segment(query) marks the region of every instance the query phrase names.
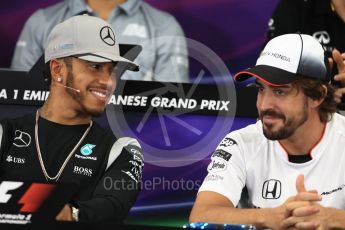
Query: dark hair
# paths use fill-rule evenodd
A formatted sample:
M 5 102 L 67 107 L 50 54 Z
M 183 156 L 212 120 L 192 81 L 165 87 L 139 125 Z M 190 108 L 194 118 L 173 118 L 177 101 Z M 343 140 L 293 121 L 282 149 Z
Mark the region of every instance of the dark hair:
M 335 101 L 334 96 L 335 90 L 334 86 L 328 83 L 322 81 L 303 77 L 298 80 L 296 80 L 293 84 L 299 88 L 297 89 L 302 89 L 305 95 L 310 98 L 316 100 L 324 99 L 322 100 L 324 101 L 320 104 L 319 109 L 319 114 L 320 120 L 321 122 L 325 122 L 329 121 L 332 117 L 332 116 L 337 110 L 337 104 Z M 327 90 L 327 94 L 325 95 L 324 90 L 323 86 L 326 86 Z

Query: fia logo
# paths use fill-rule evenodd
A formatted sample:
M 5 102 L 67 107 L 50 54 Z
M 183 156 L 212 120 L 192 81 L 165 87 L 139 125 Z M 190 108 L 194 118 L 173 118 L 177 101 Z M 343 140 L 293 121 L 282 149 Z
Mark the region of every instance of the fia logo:
M 90 144 L 86 144 L 82 147 L 81 147 L 80 151 L 82 155 L 87 156 L 91 154 L 92 154 L 92 149 L 97 145 Z

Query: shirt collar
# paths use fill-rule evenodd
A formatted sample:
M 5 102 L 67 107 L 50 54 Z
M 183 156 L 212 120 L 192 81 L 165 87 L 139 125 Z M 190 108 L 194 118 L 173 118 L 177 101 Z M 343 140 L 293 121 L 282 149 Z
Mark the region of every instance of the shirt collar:
M 88 9 L 88 7 L 85 1 L 86 0 L 65 0 L 67 3 L 71 13 L 71 16 L 77 15 L 81 12 L 89 10 Z M 128 0 L 122 4 L 121 4 L 117 7 L 119 8 L 125 12 L 127 14 L 131 16 L 137 12 L 142 3 L 142 0 Z
M 141 6 L 142 2 L 142 0 L 128 0 L 124 3 L 119 5 L 119 9 L 120 7 L 124 12 L 130 16 L 134 14 L 138 11 L 140 6 Z
M 85 11 L 89 11 L 86 2 L 85 4 L 85 0 L 65 0 L 68 6 L 70 12 L 70 16 L 73 16 L 78 15 L 82 12 Z

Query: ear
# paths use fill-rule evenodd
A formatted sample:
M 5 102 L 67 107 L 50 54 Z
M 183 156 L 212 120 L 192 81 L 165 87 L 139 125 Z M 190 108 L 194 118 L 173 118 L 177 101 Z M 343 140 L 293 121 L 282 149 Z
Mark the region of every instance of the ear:
M 55 59 L 53 59 L 50 61 L 50 65 L 51 75 L 53 78 L 57 76 L 61 76 L 63 75 L 62 72 L 62 67 L 63 63 Z
M 327 95 L 328 91 L 327 87 L 325 85 L 321 85 L 322 91 L 321 89 L 322 95 L 323 96 L 319 99 L 313 99 L 309 98 L 310 102 L 310 106 L 313 108 L 316 108 L 320 106 L 325 99 Z

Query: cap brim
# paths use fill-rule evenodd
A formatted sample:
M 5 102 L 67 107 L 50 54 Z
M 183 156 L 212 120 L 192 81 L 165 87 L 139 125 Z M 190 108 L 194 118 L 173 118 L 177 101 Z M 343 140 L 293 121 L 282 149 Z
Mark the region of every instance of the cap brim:
M 133 62 L 127 59 L 120 56 L 116 56 L 102 53 L 90 53 L 86 54 L 74 55 L 80 59 L 92 62 L 102 63 L 109 62 L 115 62 L 122 63 L 121 67 L 127 70 L 134 71 L 138 71 L 140 67 Z
M 273 86 L 280 86 L 288 84 L 293 82 L 297 80 L 298 79 L 297 75 L 292 73 L 275 67 L 264 65 L 258 65 L 243 71 L 238 72 L 234 77 L 235 82 L 236 81 L 243 81 L 249 79 L 249 78 L 254 77 L 264 82 L 265 84 Z

